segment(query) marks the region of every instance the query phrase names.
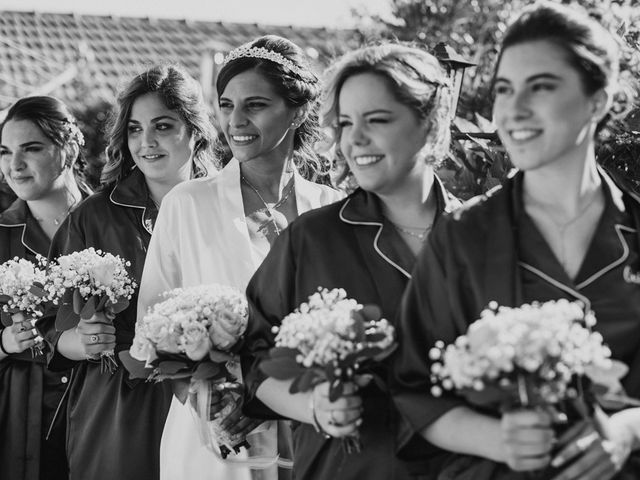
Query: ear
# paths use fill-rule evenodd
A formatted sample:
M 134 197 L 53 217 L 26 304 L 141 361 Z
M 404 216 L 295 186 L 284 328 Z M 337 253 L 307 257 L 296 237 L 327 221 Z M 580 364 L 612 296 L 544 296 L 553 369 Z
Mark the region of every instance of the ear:
M 308 104 L 297 108 L 291 123 L 291 126 L 294 130 L 300 127 L 308 117 L 309 109 L 310 108 Z
M 591 108 L 591 112 L 594 119 L 596 123 L 600 121 L 608 112 L 611 107 L 613 99 L 611 93 L 607 89 L 603 88 L 593 94 L 590 99 Z

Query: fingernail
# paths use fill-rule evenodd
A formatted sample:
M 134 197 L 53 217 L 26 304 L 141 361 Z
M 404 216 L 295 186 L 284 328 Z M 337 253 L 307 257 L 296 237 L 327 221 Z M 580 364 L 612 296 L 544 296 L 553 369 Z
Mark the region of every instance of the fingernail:
M 558 456 L 554 458 L 553 458 L 551 462 L 551 466 L 555 468 L 556 468 L 564 464 L 565 462 L 565 460 L 563 456 Z
M 359 418 L 355 423 L 357 427 L 360 427 L 362 424 L 363 423 L 363 419 Z

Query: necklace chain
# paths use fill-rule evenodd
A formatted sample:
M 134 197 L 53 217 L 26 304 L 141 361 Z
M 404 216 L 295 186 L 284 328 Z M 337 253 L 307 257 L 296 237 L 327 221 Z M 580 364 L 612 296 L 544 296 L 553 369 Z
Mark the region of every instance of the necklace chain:
M 69 205 L 66 211 L 61 214 L 60 216 L 56 217 L 52 220 L 55 226 L 59 226 L 62 222 L 69 214 L 72 209 L 76 204 L 75 200 L 74 202 Z M 34 219 L 40 223 L 43 223 L 46 219 L 33 215 Z
M 246 178 L 245 176 L 241 174 L 241 180 L 254 192 L 265 207 L 268 215 L 275 228 L 277 236 L 282 232 L 276 221 L 273 212 L 277 207 L 283 205 L 286 201 L 292 192 L 294 187 L 294 183 L 290 180 L 290 185 L 284 192 L 282 197 L 270 207 L 264 199 L 256 187 L 251 184 Z
M 408 235 L 412 237 L 416 238 L 422 242 L 426 240 L 428 234 L 432 228 L 431 224 L 425 228 L 417 227 L 408 227 L 402 226 L 393 222 L 390 219 L 389 221 L 394 228 L 400 232 Z M 416 230 L 418 231 L 412 231 L 411 229 Z

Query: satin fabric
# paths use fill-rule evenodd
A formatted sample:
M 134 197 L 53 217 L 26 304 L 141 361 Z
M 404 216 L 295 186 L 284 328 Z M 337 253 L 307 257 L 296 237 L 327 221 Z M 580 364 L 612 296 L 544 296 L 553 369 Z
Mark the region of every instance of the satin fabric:
M 186 287 L 210 283 L 218 283 L 231 286 L 243 292 L 251 276 L 262 261 L 267 252 L 268 243 L 264 242 L 256 247 L 251 241 L 245 217 L 240 186 L 240 168 L 237 160 L 233 159 L 216 176 L 189 181 L 176 187 L 164 198 L 149 249 L 141 284 L 137 315 L 142 316 L 150 306 L 159 301 L 162 292 L 178 287 Z M 220 461 L 201 444 L 190 407 L 182 404 L 174 397 L 162 437 L 161 450 L 161 478 L 166 480 L 183 479 L 198 480 L 213 479 L 238 480 L 279 478 L 276 466 L 264 470 L 249 471 L 248 467 L 237 467 Z M 333 189 L 304 180 L 299 174 L 294 174 L 296 204 L 299 213 L 331 203 L 339 199 L 341 195 Z M 266 425 L 267 431 L 251 435 L 248 439 L 252 446 L 250 454 L 254 456 L 275 456 L 277 452 L 276 443 L 277 427 L 273 422 Z
M 414 255 L 393 226 L 384 218 L 380 201 L 375 195 L 361 190 L 357 190 L 345 200 L 301 216 L 280 236 L 249 284 L 247 294 L 250 305 L 250 325 L 241 350 L 246 383 L 252 395 L 245 405 L 246 414 L 268 418 L 279 418 L 254 395 L 266 376 L 259 369 L 260 362 L 274 344 L 272 328 L 320 288 L 344 288 L 348 296 L 363 304 L 377 304 L 382 310 L 383 316 L 394 324 L 401 297 L 415 262 Z M 395 434 L 398 416 L 387 389 L 372 383 L 360 392 L 363 402 L 363 423 L 360 429 L 363 450 L 359 453 L 346 454 L 339 439 L 326 439 L 309 424 L 294 423 L 294 477 L 313 480 L 380 479 L 409 479 L 421 462 L 418 456 L 408 463 L 400 461 L 395 456 L 396 443 Z M 438 215 L 455 207 L 457 203 L 436 180 L 432 191 L 437 195 Z M 376 367 L 375 372 L 384 384 L 388 383 L 389 360 Z
M 134 334 L 136 315 L 136 299 L 135 294 L 129 306 L 114 319 L 116 330 L 116 359 L 119 365 L 114 373 L 101 372 L 100 363 L 86 361 L 72 362 L 56 351 L 48 365 L 53 369 L 73 367 L 74 375 L 70 388 L 67 416 L 67 450 L 71 480 L 156 480 L 159 476 L 159 454 L 160 438 L 172 394 L 169 386 L 130 379 L 127 371 L 119 362 L 117 352 L 130 347 Z M 137 168 L 112 188 L 95 194 L 84 201 L 63 223 L 53 239 L 50 253 L 52 257 L 92 247 L 117 255 L 131 262 L 130 275 L 139 282 L 157 211 L 149 195 L 144 176 Z M 52 321 L 48 328 L 50 340 L 55 344 L 59 335 Z
M 570 280 L 522 206 L 522 173 L 518 173 L 502 187 L 468 203 L 436 228 L 420 256 L 403 300 L 399 327 L 400 343 L 396 358 L 392 380 L 395 401 L 401 414 L 399 454 L 405 457 L 413 444 L 422 440 L 419 432 L 451 409 L 465 403 L 458 397 L 449 394 L 436 399 L 430 395 L 430 365 L 427 353 L 438 339 L 450 344 L 469 327 L 491 300 L 501 305 L 516 307 L 525 303 L 563 298 L 581 300 L 594 309 L 598 322 L 596 328 L 612 348 L 613 356 L 629 364 L 632 369 L 623 382 L 631 396 L 640 396 L 640 348 L 640 284 L 625 281 L 625 268 L 638 273 L 640 206 L 637 198 L 621 190 L 602 172 L 606 206 L 576 280 Z M 526 479 L 526 474 L 511 472 L 506 466 L 478 458 L 448 453 L 431 446 L 424 454 L 431 465 L 425 472 L 426 478 L 451 479 Z M 616 478 L 638 478 L 637 458 L 631 458 L 624 472 Z M 550 478 L 551 472 L 534 478 Z

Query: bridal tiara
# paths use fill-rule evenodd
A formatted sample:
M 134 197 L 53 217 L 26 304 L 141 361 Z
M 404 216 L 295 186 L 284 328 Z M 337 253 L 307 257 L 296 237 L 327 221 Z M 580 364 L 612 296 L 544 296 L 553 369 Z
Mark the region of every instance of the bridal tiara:
M 256 47 L 240 46 L 229 53 L 223 62 L 223 67 L 232 61 L 241 58 L 255 58 L 268 60 L 283 66 L 287 68 L 300 77 L 304 79 L 304 71 L 290 60 L 285 57 L 281 54 L 272 50 L 267 49 L 263 47 Z

